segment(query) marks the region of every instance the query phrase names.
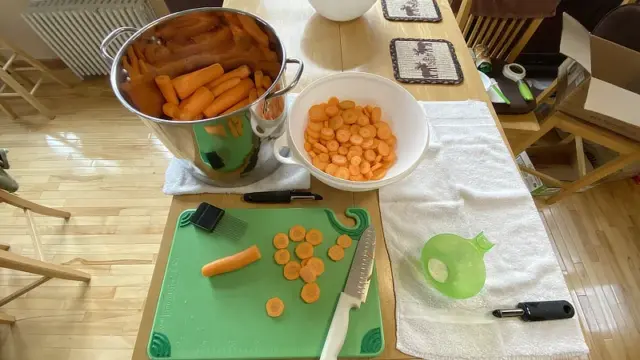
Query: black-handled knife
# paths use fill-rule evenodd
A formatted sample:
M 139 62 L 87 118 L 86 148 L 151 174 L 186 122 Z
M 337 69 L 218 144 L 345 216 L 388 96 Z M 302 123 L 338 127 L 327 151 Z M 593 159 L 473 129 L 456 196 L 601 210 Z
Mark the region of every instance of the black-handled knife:
M 572 318 L 575 314 L 575 309 L 570 302 L 562 300 L 555 301 L 527 302 L 522 302 L 517 305 L 515 309 L 501 309 L 495 310 L 491 313 L 496 317 L 500 318 L 511 317 L 519 317 L 524 321 L 540 321 L 564 319 Z
M 322 196 L 309 192 L 305 192 L 289 190 L 279 191 L 256 192 L 244 194 L 243 199 L 245 202 L 256 203 L 289 203 L 293 200 L 321 200 L 324 198 Z

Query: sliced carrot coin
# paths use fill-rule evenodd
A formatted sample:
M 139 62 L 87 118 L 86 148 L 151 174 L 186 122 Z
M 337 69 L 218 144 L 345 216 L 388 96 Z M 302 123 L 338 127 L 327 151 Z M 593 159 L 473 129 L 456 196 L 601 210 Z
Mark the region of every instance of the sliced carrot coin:
M 301 266 L 297 261 L 289 261 L 284 267 L 283 274 L 284 272 L 284 277 L 289 280 L 295 280 L 299 278 Z
M 305 302 L 310 304 L 315 302 L 319 299 L 320 295 L 320 287 L 316 284 L 318 283 L 308 283 L 303 286 L 301 293 L 301 297 Z
M 315 282 L 317 276 L 313 268 L 312 268 L 308 266 L 305 266 L 300 269 L 300 277 L 304 282 L 309 283 Z
M 319 230 L 315 229 L 310 229 L 307 233 L 305 237 L 306 241 L 311 244 L 311 245 L 316 246 L 322 243 L 323 237 L 323 235 Z
M 300 225 L 296 225 L 289 229 L 289 236 L 292 241 L 299 242 L 303 240 L 304 240 L 306 233 L 306 229 Z
M 336 243 L 341 247 L 345 249 L 350 247 L 352 245 L 352 241 L 351 237 L 345 234 L 338 236 Z
M 333 106 L 338 106 L 339 102 L 339 99 L 336 97 L 332 97 L 327 101 L 328 105 Z
M 268 300 L 266 304 L 266 309 L 268 316 L 273 317 L 273 318 L 281 316 L 284 310 L 284 304 L 282 300 L 281 299 L 277 297 L 273 297 Z
M 290 254 L 288 250 L 286 249 L 280 249 L 275 252 L 274 257 L 276 263 L 280 265 L 284 265 L 288 263 L 290 260 Z
M 320 258 L 316 257 L 311 257 L 313 258 L 308 259 L 306 266 L 311 268 L 317 276 L 318 276 L 322 275 L 325 270 L 324 262 Z
M 337 245 L 336 245 L 329 247 L 328 254 L 329 258 L 333 260 L 334 261 L 338 261 L 344 258 L 344 250 L 341 246 Z
M 296 255 L 301 259 L 305 259 L 309 258 L 313 256 L 313 247 L 310 243 L 306 242 L 302 242 L 296 246 L 295 251 Z
M 287 234 L 283 233 L 279 233 L 274 236 L 273 241 L 274 247 L 278 249 L 284 249 L 288 247 L 289 241 Z
M 307 266 L 308 263 L 311 258 L 308 258 L 301 261 L 301 266 L 303 267 Z

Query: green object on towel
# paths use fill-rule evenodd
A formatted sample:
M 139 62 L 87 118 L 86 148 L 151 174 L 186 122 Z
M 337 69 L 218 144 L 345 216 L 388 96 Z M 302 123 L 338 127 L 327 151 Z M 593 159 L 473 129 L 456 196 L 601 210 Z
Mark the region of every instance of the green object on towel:
M 424 274 L 430 285 L 445 295 L 457 299 L 465 299 L 476 295 L 483 288 L 486 278 L 486 270 L 483 258 L 485 253 L 491 249 L 494 245 L 481 233 L 472 239 L 466 239 L 454 234 L 437 234 L 429 239 L 422 249 L 421 258 Z

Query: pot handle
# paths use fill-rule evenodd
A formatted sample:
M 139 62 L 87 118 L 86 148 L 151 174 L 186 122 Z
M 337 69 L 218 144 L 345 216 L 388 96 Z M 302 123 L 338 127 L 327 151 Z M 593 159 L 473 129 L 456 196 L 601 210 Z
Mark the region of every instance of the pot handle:
M 299 65 L 298 69 L 296 73 L 292 82 L 288 84 L 285 88 L 275 91 L 266 95 L 265 99 L 267 100 L 276 97 L 284 95 L 295 87 L 299 81 L 301 77 L 304 67 L 302 60 L 295 58 L 287 58 L 285 61 L 286 64 L 294 63 Z
M 297 165 L 302 166 L 302 164 L 295 160 L 288 145 L 288 135 L 286 131 L 285 133 L 274 141 L 273 148 L 275 158 L 279 161 L 284 164 L 293 165 Z M 283 155 L 283 153 L 287 154 L 289 155 Z
M 122 27 L 114 30 L 104 38 L 100 45 L 100 52 L 103 58 L 107 60 L 111 65 L 115 59 L 107 52 L 108 48 L 116 37 L 126 32 L 130 32 L 134 33 L 138 31 L 138 28 L 128 27 Z

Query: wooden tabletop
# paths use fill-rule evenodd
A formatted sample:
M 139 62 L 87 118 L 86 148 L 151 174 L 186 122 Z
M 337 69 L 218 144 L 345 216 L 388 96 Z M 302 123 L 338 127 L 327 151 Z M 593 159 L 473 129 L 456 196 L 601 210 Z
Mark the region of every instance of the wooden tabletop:
M 346 23 L 331 22 L 317 15 L 306 0 L 226 0 L 224 6 L 243 10 L 256 14 L 271 24 L 276 30 L 285 46 L 288 56 L 301 58 L 306 66 L 296 91 L 300 91 L 311 82 L 324 76 L 341 71 L 357 71 L 368 72 L 394 79 L 389 50 L 390 39 L 398 37 L 446 39 L 453 43 L 464 74 L 464 82 L 459 85 L 402 85 L 419 100 L 432 101 L 465 100 L 472 99 L 490 103 L 447 0 L 438 0 L 443 19 L 441 23 L 401 22 L 390 22 L 383 17 L 380 3 L 376 3 L 362 18 Z M 332 189 L 312 178 L 312 191 L 323 195 L 326 200 L 317 202 L 306 202 L 290 205 L 268 205 L 272 207 L 307 206 L 328 207 L 339 213 L 352 206 L 362 207 L 369 211 L 378 236 L 376 256 L 385 341 L 385 347 L 380 359 L 406 359 L 410 357 L 396 350 L 395 302 L 390 263 L 384 241 L 377 192 L 349 193 Z M 239 195 L 224 195 L 204 194 L 174 197 L 170 209 L 133 354 L 135 360 L 147 359 L 146 348 L 178 215 L 185 209 L 194 208 L 202 201 L 210 202 L 220 207 L 239 208 L 256 207 L 241 201 Z M 349 223 L 349 219 L 342 215 L 341 221 Z M 296 69 L 288 69 L 288 76 Z M 497 128 L 503 131 L 496 119 Z M 261 204 L 261 208 L 269 207 Z

